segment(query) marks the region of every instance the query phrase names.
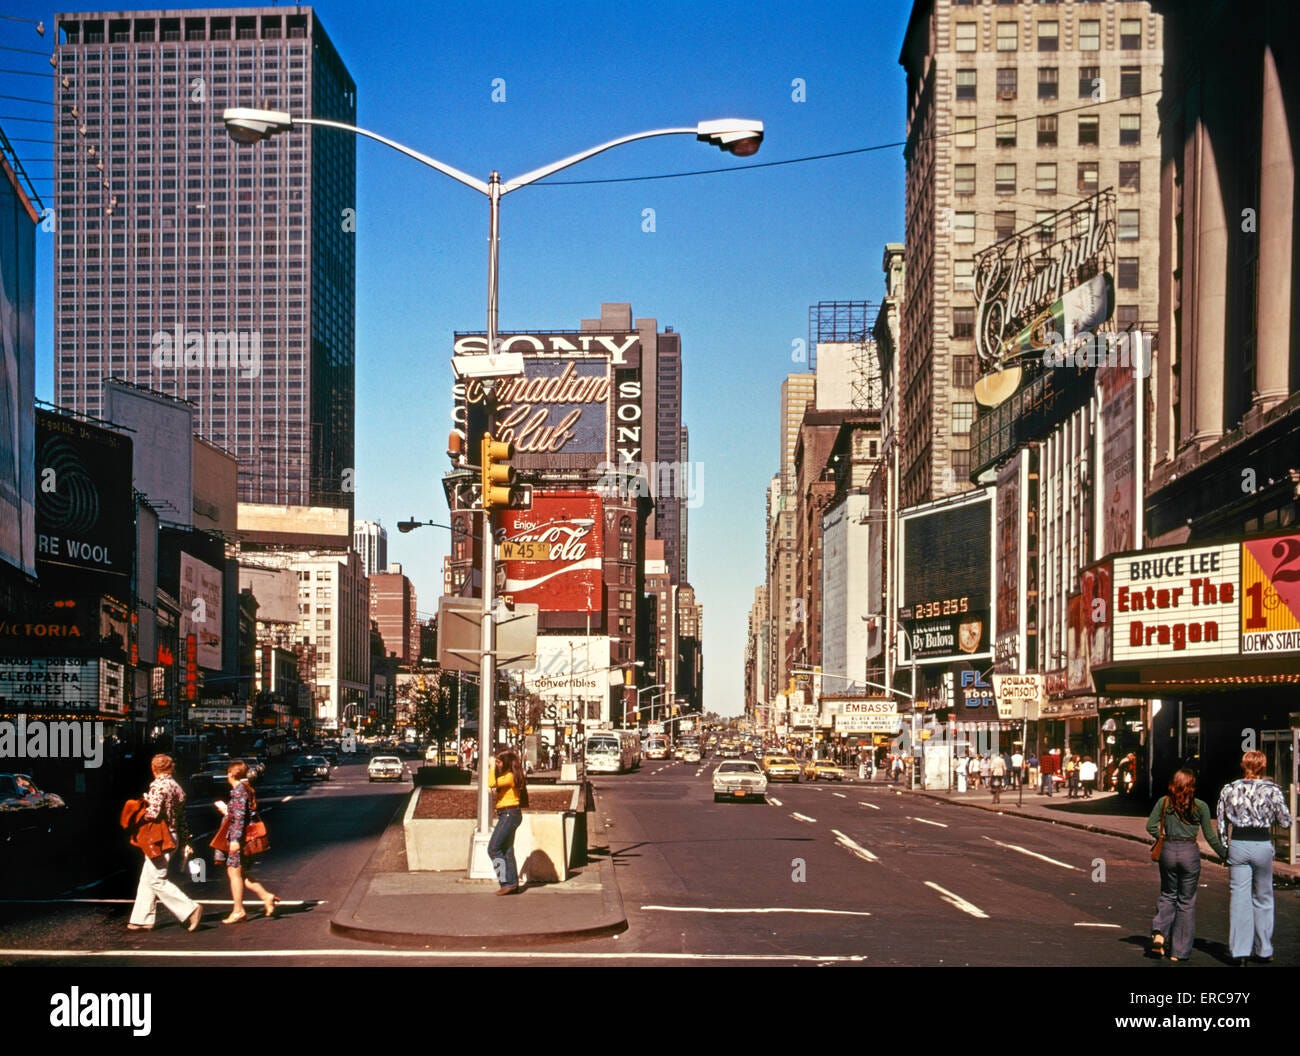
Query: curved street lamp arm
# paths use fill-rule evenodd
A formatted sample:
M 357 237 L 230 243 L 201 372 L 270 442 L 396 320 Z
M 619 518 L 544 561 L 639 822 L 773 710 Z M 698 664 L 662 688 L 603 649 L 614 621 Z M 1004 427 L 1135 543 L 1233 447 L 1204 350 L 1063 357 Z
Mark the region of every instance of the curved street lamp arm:
M 428 166 L 485 195 L 490 195 L 487 183 L 386 137 L 359 127 L 336 121 L 314 118 L 292 117 L 292 125 L 308 125 L 343 130 L 374 140 L 394 149 L 403 154 Z
M 501 187 L 501 194 L 505 194 L 530 184 L 612 148 L 629 142 L 666 135 L 683 134 L 697 135 L 697 127 L 688 127 L 655 130 L 624 136 L 539 168 L 504 182 Z

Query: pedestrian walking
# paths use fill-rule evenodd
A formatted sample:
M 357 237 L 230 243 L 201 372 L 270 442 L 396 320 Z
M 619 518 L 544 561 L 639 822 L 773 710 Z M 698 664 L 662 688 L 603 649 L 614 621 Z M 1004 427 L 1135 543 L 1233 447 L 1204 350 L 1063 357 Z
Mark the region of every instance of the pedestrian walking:
M 495 790 L 497 819 L 489 840 L 488 849 L 498 883 L 497 895 L 508 895 L 519 891 L 517 868 L 513 845 L 516 832 L 522 820 L 522 809 L 528 803 L 526 779 L 519 757 L 512 749 L 506 748 L 499 752 L 489 763 L 488 780 L 489 787 Z
M 969 787 L 974 790 L 980 787 L 980 758 L 972 752 L 968 757 L 967 762 L 967 771 Z
M 1091 798 L 1095 788 L 1098 771 L 1098 766 L 1089 756 L 1085 756 L 1078 769 L 1078 776 L 1082 789 L 1083 799 Z
M 157 853 L 165 844 L 149 845 L 137 838 L 136 843 L 144 853 L 144 861 L 127 930 L 151 930 L 155 926 L 157 905 L 159 901 L 192 932 L 198 928 L 203 914 L 202 908 L 171 881 L 168 875 L 171 853 Z M 151 761 L 153 779 L 145 796 L 140 821 L 160 823 L 166 827 L 171 843 L 181 854 L 182 862 L 186 862 L 193 853 L 185 810 L 185 794 L 173 776 L 174 762 L 171 756 L 157 753 Z
M 903 771 L 903 764 L 901 754 L 895 754 L 892 759 L 891 766 L 892 783 L 896 785 L 901 779 Z
M 1267 758 L 1260 750 L 1244 753 L 1241 762 L 1242 778 L 1227 785 L 1221 791 L 1216 811 L 1219 833 L 1226 843 L 1229 875 L 1230 952 L 1237 965 L 1244 966 L 1252 954 L 1261 961 L 1270 961 L 1273 955 L 1272 936 L 1274 917 L 1274 902 L 1272 881 L 1274 852 L 1271 830 L 1273 825 L 1291 826 L 1292 819 L 1280 787 L 1265 777 Z
M 262 901 L 267 919 L 274 915 L 279 898 L 246 873 L 244 860 L 247 855 L 245 845 L 249 828 L 257 809 L 256 797 L 249 780 L 249 768 L 242 760 L 233 760 L 227 768 L 227 780 L 232 790 L 228 804 L 218 801 L 213 805 L 226 817 L 223 823 L 227 873 L 232 893 L 232 909 L 230 914 L 221 920 L 223 924 L 237 924 L 248 920 L 243 901 L 245 890 L 251 891 Z
M 1071 755 L 1065 767 L 1067 786 L 1067 798 L 1078 798 L 1080 793 L 1079 780 L 1079 770 L 1080 762 L 1078 756 Z
M 989 788 L 991 776 L 991 761 L 988 753 L 986 753 L 980 758 L 979 765 L 979 774 L 981 787 Z
M 1168 938 L 1170 961 L 1186 961 L 1192 952 L 1195 929 L 1195 908 L 1201 862 L 1197 832 L 1203 832 L 1212 849 L 1222 858 L 1226 858 L 1228 850 L 1212 827 L 1209 807 L 1201 800 L 1195 798 L 1196 778 L 1192 770 L 1180 769 L 1172 777 L 1166 794 L 1157 802 L 1148 819 L 1146 830 L 1157 842 L 1161 890 L 1152 924 L 1151 952 L 1158 957 L 1165 953 Z
M 1025 757 L 1021 751 L 1017 750 L 1011 754 L 1011 766 L 1009 771 L 1009 775 L 1011 780 L 1010 788 L 1019 788 L 1020 784 L 1024 777 Z
M 1041 781 L 1039 795 L 1045 794 L 1050 797 L 1054 794 L 1054 777 L 1060 764 L 1059 755 L 1059 749 L 1050 749 L 1040 760 L 1039 766 Z
M 990 779 L 993 796 L 993 802 L 996 804 L 1000 802 L 1000 797 L 1003 787 L 1007 770 L 1005 760 L 1002 755 L 994 755 L 990 763 Z

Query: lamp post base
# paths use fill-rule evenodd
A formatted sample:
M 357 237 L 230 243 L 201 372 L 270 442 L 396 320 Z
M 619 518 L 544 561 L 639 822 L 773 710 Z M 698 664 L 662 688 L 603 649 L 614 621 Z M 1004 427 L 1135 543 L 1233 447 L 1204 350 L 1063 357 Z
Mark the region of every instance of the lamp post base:
M 471 849 L 468 878 L 472 880 L 496 880 L 496 875 L 488 851 L 490 833 L 475 831 Z

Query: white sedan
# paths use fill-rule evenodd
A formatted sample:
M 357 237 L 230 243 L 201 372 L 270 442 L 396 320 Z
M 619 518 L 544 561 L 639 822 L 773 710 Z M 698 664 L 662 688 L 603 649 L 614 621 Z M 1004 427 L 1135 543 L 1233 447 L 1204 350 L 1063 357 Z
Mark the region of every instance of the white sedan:
M 744 760 L 723 761 L 714 772 L 712 780 L 714 797 L 715 802 L 726 800 L 744 800 L 750 798 L 765 799 L 768 780 L 756 762 Z
M 378 780 L 393 780 L 402 781 L 407 775 L 407 768 L 404 762 L 397 756 L 375 756 L 370 760 L 368 768 L 368 777 L 371 782 Z

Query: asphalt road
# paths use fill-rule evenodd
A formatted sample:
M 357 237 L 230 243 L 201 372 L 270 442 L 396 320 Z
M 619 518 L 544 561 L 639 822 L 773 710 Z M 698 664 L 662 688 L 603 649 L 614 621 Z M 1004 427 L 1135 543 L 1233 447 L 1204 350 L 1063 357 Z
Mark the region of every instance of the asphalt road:
M 519 964 L 723 965 L 1060 966 L 1121 967 L 1155 973 L 1183 970 L 1144 956 L 1158 881 L 1143 844 L 975 810 L 894 791 L 884 783 L 773 785 L 765 803 L 713 803 L 709 779 L 714 764 L 649 763 L 639 773 L 594 779 L 630 928 L 620 936 L 519 952 Z M 258 791 L 276 851 L 253 874 L 284 900 L 276 920 L 263 920 L 258 902 L 248 901 L 250 921 L 233 927 L 218 924 L 230 907 L 224 871 L 212 871 L 200 897 L 208 910 L 200 933 L 187 936 L 160 908 L 157 931 L 126 932 L 138 867 L 117 869 L 74 889 L 0 900 L 0 965 L 218 965 L 233 950 L 278 965 L 500 964 L 511 956 L 386 950 L 331 935 L 328 922 L 408 794 L 409 784 L 370 784 L 360 761 L 343 763 L 329 783 L 293 783 L 285 767 L 273 769 Z M 1194 967 L 1227 964 L 1226 870 L 1204 863 Z M 1300 962 L 1300 900 L 1289 890 L 1277 892 L 1276 963 L 1268 972 Z M 190 821 L 201 846 L 219 818 L 208 799 L 193 803 Z

